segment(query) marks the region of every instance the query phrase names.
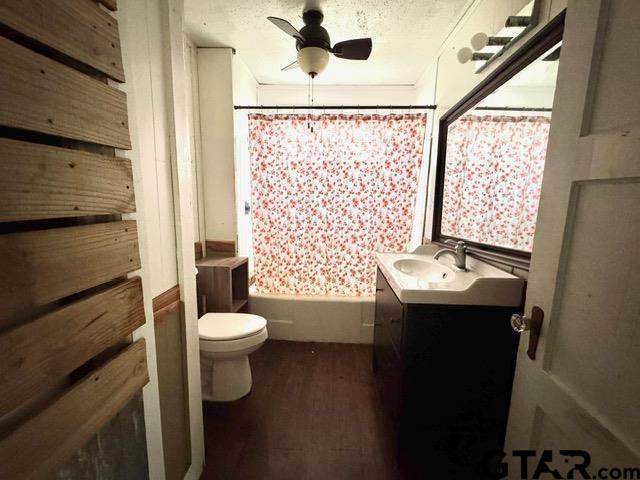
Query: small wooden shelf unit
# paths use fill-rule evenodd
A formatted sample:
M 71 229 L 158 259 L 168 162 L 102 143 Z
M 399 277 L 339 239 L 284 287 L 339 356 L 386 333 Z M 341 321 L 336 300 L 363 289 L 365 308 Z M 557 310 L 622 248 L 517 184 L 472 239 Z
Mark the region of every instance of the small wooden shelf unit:
M 249 286 L 248 275 L 248 259 L 244 257 L 232 257 L 215 255 L 206 257 L 196 261 L 196 266 L 198 270 L 197 287 L 199 316 L 212 312 L 234 313 L 239 312 L 248 312 L 248 290 Z

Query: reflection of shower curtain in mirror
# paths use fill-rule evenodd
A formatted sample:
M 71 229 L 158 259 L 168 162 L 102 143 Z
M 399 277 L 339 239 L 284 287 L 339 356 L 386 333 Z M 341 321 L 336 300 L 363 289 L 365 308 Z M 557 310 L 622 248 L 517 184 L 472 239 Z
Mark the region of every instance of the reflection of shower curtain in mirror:
M 425 114 L 388 115 L 273 115 L 251 114 L 249 118 L 255 283 L 257 290 L 264 293 L 361 296 L 375 294 L 375 251 L 400 251 L 406 248 L 411 232 L 426 123 Z
M 460 118 L 450 125 L 447 135 L 447 150 L 441 225 L 442 234 L 487 244 L 530 252 L 532 248 L 551 118 L 540 116 L 481 116 L 471 115 Z

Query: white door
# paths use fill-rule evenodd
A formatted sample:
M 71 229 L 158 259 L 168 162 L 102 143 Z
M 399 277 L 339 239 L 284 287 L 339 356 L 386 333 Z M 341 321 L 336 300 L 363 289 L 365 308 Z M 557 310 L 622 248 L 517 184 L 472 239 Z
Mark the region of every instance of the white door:
M 545 315 L 536 361 L 526 356 L 529 333 L 522 333 L 512 399 L 506 447 L 509 478 L 583 478 L 579 469 L 568 475 L 573 466 L 585 462 L 568 450 L 585 450 L 591 455 L 590 478 L 640 478 L 640 471 L 623 470 L 630 467 L 640 468 L 640 0 L 569 0 L 539 214 L 528 288 L 525 314 L 529 315 L 534 304 L 542 308 Z M 536 450 L 533 454 L 513 453 L 514 448 Z M 548 461 L 548 471 L 543 464 L 535 477 L 539 460 Z M 527 472 L 522 471 L 523 463 L 528 464 Z

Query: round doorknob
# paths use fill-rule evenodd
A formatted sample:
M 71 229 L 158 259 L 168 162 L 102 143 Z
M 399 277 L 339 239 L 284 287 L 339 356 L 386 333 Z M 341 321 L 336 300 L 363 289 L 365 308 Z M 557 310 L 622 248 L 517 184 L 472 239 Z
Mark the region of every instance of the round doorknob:
M 537 347 L 539 341 L 544 315 L 543 311 L 539 306 L 534 305 L 531 310 L 531 317 L 518 314 L 512 314 L 510 321 L 511 325 L 514 331 L 518 333 L 529 331 L 529 345 L 527 350 L 527 354 L 531 360 L 535 360 Z
M 530 330 L 531 326 L 531 318 L 518 314 L 512 314 L 510 321 L 512 327 L 515 332 L 521 333 L 525 331 Z

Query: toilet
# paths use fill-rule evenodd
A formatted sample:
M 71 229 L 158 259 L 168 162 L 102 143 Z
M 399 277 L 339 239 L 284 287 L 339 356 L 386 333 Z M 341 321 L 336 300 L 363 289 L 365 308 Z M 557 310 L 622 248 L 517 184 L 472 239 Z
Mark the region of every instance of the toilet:
M 206 313 L 198 321 L 202 390 L 202 399 L 208 401 L 231 401 L 236 400 L 248 394 L 252 385 L 252 377 L 248 355 L 261 347 L 268 337 L 265 318 L 256 315 L 241 313 Z

